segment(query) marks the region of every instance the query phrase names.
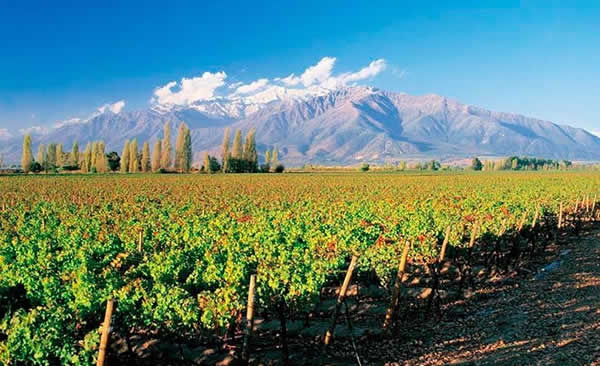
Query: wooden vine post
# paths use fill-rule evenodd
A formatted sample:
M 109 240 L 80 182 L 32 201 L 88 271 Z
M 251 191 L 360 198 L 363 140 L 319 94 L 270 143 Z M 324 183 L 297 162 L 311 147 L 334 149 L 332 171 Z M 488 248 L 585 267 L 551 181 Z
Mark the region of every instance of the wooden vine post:
M 107 302 L 104 321 L 102 329 L 101 338 L 97 363 L 97 366 L 103 366 L 105 358 L 111 326 L 111 322 L 114 304 L 112 297 Z
M 558 223 L 557 228 L 560 230 L 562 228 L 563 216 L 563 203 L 561 202 L 559 206 L 559 210 Z
M 138 252 L 142 252 L 143 244 L 143 229 L 140 229 L 138 236 Z
M 449 238 L 451 231 L 451 226 L 449 225 L 446 230 L 444 239 L 440 253 L 438 261 L 441 262 L 444 260 L 445 256 L 445 254 L 448 242 L 449 242 Z
M 536 207 L 536 209 L 532 223 L 531 228 L 534 229 L 536 227 L 537 221 L 539 217 L 540 206 L 539 203 Z
M 472 249 L 474 246 L 475 240 L 478 233 L 480 222 L 479 224 L 479 219 L 475 224 L 471 233 L 471 236 L 469 244 L 469 249 Z
M 357 257 L 353 255 L 345 276 L 341 289 L 340 289 L 333 315 L 331 324 L 329 329 L 327 330 L 324 341 L 325 345 L 329 345 L 331 341 L 335 328 L 339 312 L 345 296 L 348 287 L 350 283 L 353 272 L 357 262 Z
M 518 231 L 521 232 L 525 223 L 525 222 L 527 218 L 528 213 L 526 210 L 523 214 L 523 215 L 518 227 Z
M 250 278 L 249 290 L 248 291 L 247 309 L 246 320 L 246 327 L 243 344 L 242 353 L 242 360 L 247 361 L 249 360 L 249 348 L 250 340 L 252 335 L 254 324 L 254 308 L 255 294 L 256 280 L 256 276 L 254 273 Z
M 403 251 L 400 264 L 394 284 L 391 302 L 386 314 L 383 326 L 384 329 L 388 327 L 391 323 L 393 318 L 394 312 L 397 306 L 404 274 L 406 269 L 407 258 L 410 247 L 410 243 L 406 242 Z

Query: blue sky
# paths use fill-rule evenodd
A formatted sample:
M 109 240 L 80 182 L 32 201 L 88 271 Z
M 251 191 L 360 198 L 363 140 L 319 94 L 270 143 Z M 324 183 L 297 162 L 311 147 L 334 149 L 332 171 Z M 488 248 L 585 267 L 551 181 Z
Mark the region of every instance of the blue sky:
M 0 8 L 0 129 L 17 130 L 35 125 L 50 126 L 71 118 L 88 116 L 101 106 L 123 100 L 127 111 L 148 107 L 156 89 L 170 82 L 224 72 L 228 83 L 251 83 L 256 80 L 282 78 L 294 73 L 296 77 L 325 57 L 335 58 L 334 74 L 355 73 L 377 60 L 383 60 L 385 67 L 357 82 L 390 90 L 418 94 L 437 93 L 463 102 L 505 112 L 512 112 L 600 131 L 600 119 L 596 108 L 600 91 L 600 2 L 596 1 L 560 1 L 481 1 L 441 2 L 363 1 L 335 1 L 268 2 L 246 1 L 208 2 L 104 1 L 100 2 L 64 1 L 7 1 Z

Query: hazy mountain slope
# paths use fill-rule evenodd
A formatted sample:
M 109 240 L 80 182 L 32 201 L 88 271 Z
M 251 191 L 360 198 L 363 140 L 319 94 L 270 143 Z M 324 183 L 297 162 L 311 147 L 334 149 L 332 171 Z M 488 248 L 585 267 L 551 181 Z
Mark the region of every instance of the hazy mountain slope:
M 346 164 L 364 160 L 375 161 L 421 158 L 447 159 L 483 155 L 495 156 L 518 155 L 577 160 L 600 160 L 600 139 L 584 130 L 514 114 L 489 111 L 435 95 L 413 96 L 401 93 L 392 93 L 366 87 L 350 87 L 332 91 L 321 96 L 282 99 L 266 104 L 246 105 L 239 101 L 216 100 L 184 108 L 170 109 L 154 108 L 142 111 L 100 114 L 83 123 L 74 123 L 33 135 L 34 151 L 39 143 L 62 142 L 68 151 L 74 140 L 79 141 L 81 150 L 89 140 L 104 139 L 108 150 L 120 152 L 126 139 L 136 138 L 141 142 L 161 137 L 164 122 L 170 123 L 174 140 L 178 125 L 184 120 L 192 130 L 193 146 L 198 161 L 205 150 L 217 155 L 225 127 L 240 128 L 245 132 L 252 127 L 256 127 L 259 152 L 277 145 L 280 151 L 280 159 L 289 164 L 301 164 L 307 162 Z M 19 161 L 22 136 L 0 139 L 0 150 L 8 161 Z

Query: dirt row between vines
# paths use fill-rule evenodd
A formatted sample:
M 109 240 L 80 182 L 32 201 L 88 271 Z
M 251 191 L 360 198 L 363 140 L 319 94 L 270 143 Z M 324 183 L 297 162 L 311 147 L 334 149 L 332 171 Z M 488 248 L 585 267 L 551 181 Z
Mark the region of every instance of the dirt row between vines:
M 541 365 L 600 365 L 600 230 L 597 226 L 576 237 L 563 238 L 561 245 L 550 245 L 545 256 L 520 271 L 480 286 L 466 300 L 445 305 L 441 321 L 407 321 L 402 336 L 391 339 L 361 339 L 358 343 L 358 352 L 363 365 Z M 320 364 L 340 365 L 345 364 L 358 364 L 355 358 L 332 360 Z

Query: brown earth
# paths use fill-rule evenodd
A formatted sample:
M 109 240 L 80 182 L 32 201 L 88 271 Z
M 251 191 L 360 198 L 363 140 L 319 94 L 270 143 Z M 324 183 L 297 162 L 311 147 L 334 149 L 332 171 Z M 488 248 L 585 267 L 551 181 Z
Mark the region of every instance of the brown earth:
M 559 246 L 550 247 L 545 266 L 541 263 L 534 264 L 519 275 L 510 276 L 477 289 L 469 299 L 463 302 L 449 305 L 445 310 L 441 321 L 409 326 L 406 330 L 406 342 L 391 340 L 382 345 L 359 342 L 359 354 L 365 359 L 363 364 L 394 366 L 401 365 L 600 365 L 600 230 L 594 229 L 576 238 L 568 238 L 568 242 Z

